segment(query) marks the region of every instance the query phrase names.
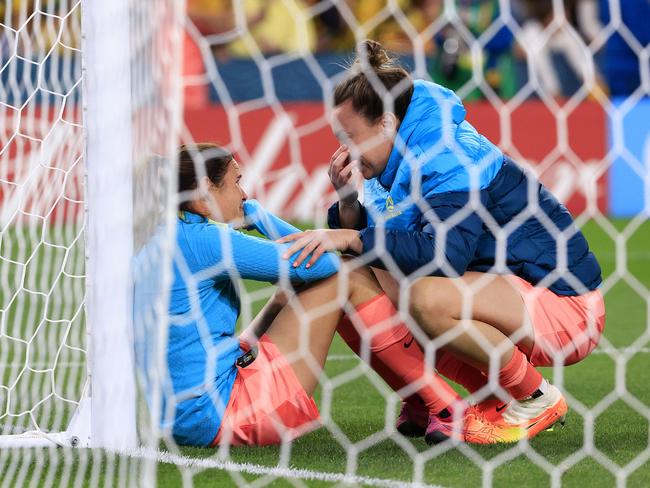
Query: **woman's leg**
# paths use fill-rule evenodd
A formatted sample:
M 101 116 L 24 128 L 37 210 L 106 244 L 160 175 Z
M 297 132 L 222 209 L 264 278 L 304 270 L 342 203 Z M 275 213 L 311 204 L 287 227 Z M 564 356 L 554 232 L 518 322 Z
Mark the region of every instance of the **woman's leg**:
M 297 292 L 275 317 L 266 334 L 288 361 L 308 395 L 312 395 L 318 381 L 337 327 L 343 316 L 343 308 L 348 301 L 354 308 L 376 297 L 381 291 L 371 275 L 363 271 L 355 270 L 348 273 L 341 272 L 331 277 L 307 286 Z
M 440 345 L 485 373 L 489 373 L 491 360 L 497 362 L 499 384 L 515 399 L 504 411 L 502 424 L 507 428 L 520 427 L 508 431 L 503 440 L 511 441 L 526 436 L 531 437 L 560 420 L 567 411 L 566 403 L 558 390 L 547 383 L 516 344 L 530 352 L 534 344 L 532 325 L 520 293 L 504 276 L 475 273 L 466 273 L 463 277 L 454 279 L 433 277 L 422 278 L 412 286 L 409 304 L 413 317 L 427 334 L 434 339 L 441 338 L 444 343 Z
M 436 351 L 436 356 L 435 367 L 438 372 L 449 379 L 461 385 L 471 393 L 473 393 L 483 387 L 487 382 L 487 378 L 482 372 L 466 362 L 461 360 L 448 351 L 441 348 Z M 371 268 L 381 287 L 397 308 L 399 306 L 400 296 L 400 285 L 388 271 L 376 268 Z
M 516 400 L 528 397 L 541 385 L 542 377 L 528 361 L 526 357 L 514 344 L 519 342 L 525 349 L 532 350 L 533 340 L 530 322 L 521 295 L 504 276 L 470 272 L 459 278 L 427 277 L 416 281 L 410 291 L 410 310 L 414 319 L 430 337 L 437 338 L 445 335 L 448 340 L 440 345 L 485 373 L 489 373 L 491 357 L 498 362 L 499 382 Z
M 396 389 L 402 390 L 410 385 L 421 398 L 430 399 L 431 403 L 427 404 L 429 416 L 425 439 L 430 443 L 441 442 L 451 437 L 469 442 L 488 443 L 495 442 L 498 438 L 482 433 L 488 430 L 478 417 L 465 408 L 455 409 L 456 401 L 463 402 L 449 385 L 433 371 L 428 370 L 421 355 L 417 357 L 405 351 L 411 347 L 411 343 L 404 344 L 403 337 L 409 329 L 396 319 L 396 310 L 369 269 L 365 268 L 350 271 L 346 268 L 337 275 L 302 289 L 276 315 L 260 343 L 260 358 L 249 367 L 239 371 L 240 389 L 235 398 L 243 397 L 242 405 L 252 408 L 254 402 L 265 398 L 274 399 L 271 411 L 243 408 L 236 404 L 230 405 L 229 425 L 224 431 L 233 433 L 236 442 L 242 444 L 262 444 L 279 442 L 278 420 L 282 426 L 283 438 L 292 438 L 313 428 L 317 415 L 311 396 L 318 382 L 335 330 L 343 322 L 343 307 L 348 304 L 355 310 L 345 307 L 352 319 L 352 327 L 361 330 L 357 335 L 370 351 L 371 357 L 379 358 L 399 381 Z M 292 369 L 292 376 L 300 386 L 300 392 L 291 387 L 291 378 L 282 379 L 282 373 L 268 373 L 283 368 L 283 364 Z M 280 378 L 280 398 L 264 389 L 273 383 L 274 378 Z M 224 436 L 214 442 L 222 442 Z
M 440 442 L 450 437 L 471 442 L 492 442 L 481 436 L 468 437 L 464 434 L 466 409 L 455 407 L 464 404 L 456 392 L 431 369 L 426 367 L 423 354 L 416 344 L 411 348 L 411 341 L 404 342 L 404 338 L 411 333 L 406 326 L 396 318 L 396 310 L 369 269 L 361 268 L 348 273 L 344 271 L 333 277 L 299 292 L 295 297 L 277 316 L 266 334 L 293 368 L 297 377 L 307 393 L 311 395 L 317 384 L 336 327 L 356 352 L 368 348 L 371 366 L 382 365 L 377 371 L 393 389 L 401 393 L 411 390 L 422 398 L 427 408 L 424 426 L 427 430 L 425 438 L 429 443 Z M 344 319 L 342 308 L 346 301 L 355 309 Z M 482 431 L 472 416 L 472 426 L 476 432 Z
M 468 330 L 460 334 L 444 346 L 482 369 L 488 367 L 491 355 L 495 349 L 502 351 L 498 355 L 500 366 L 504 366 L 511 358 L 515 342 L 528 350 L 532 349 L 533 343 L 532 327 L 519 291 L 503 276 L 469 272 L 459 278 L 428 277 L 417 280 L 410 290 L 410 307 L 413 317 L 428 335 L 435 338 L 466 323 Z M 481 336 L 482 340 L 476 339 L 477 335 Z
M 436 410 L 440 397 L 440 392 L 425 384 L 420 388 L 406 388 L 410 385 L 415 385 L 421 378 L 435 374 L 430 365 L 427 369 L 424 352 L 420 345 L 424 338 L 419 336 L 420 342 L 416 341 L 413 333 L 405 324 L 401 323 L 395 326 L 393 351 L 379 351 L 380 337 L 374 336 L 370 348 L 370 365 L 394 390 L 400 392 L 404 402 L 399 416 L 396 422 L 396 429 L 405 436 L 414 437 L 425 435 L 430 415 L 440 413 Z M 399 297 L 399 284 L 388 271 L 377 268 L 370 268 L 385 294 L 384 307 L 392 309 L 395 315 Z M 345 317 L 338 328 L 339 334 L 353 351 L 359 356 L 363 356 L 361 335 L 349 318 Z M 456 393 L 448 395 L 450 402 L 462 400 Z M 441 354 L 436 352 L 435 359 L 437 364 Z M 445 388 L 442 393 L 451 393 L 451 388 Z
M 355 312 L 343 318 L 338 327 L 338 332 L 351 349 L 370 363 L 372 367 L 393 389 L 406 399 L 396 425 L 397 430 L 407 436 L 424 436 L 428 444 L 441 442 L 451 437 L 473 443 L 491 443 L 499 440 L 490 434 L 491 429 L 486 427 L 454 390 L 437 374 L 431 365 L 427 365 L 423 351 L 408 326 L 398 319 L 398 314 L 384 287 L 383 293 L 356 308 Z M 484 377 L 478 372 L 484 382 Z
M 288 302 L 281 293 L 274 296 L 255 319 L 249 328 L 240 335 L 240 341 L 250 344 L 256 344 L 259 349 L 257 359 L 245 366 L 238 366 L 238 372 L 220 431 L 213 444 L 228 443 L 234 445 L 266 445 L 289 441 L 317 427 L 319 418 L 318 410 L 311 396 L 316 386 L 337 325 L 342 315 L 342 307 L 347 303 L 358 304 L 371 299 L 381 292 L 377 285 L 366 279 L 356 276 L 348 282 L 344 274 L 340 274 L 298 289 Z

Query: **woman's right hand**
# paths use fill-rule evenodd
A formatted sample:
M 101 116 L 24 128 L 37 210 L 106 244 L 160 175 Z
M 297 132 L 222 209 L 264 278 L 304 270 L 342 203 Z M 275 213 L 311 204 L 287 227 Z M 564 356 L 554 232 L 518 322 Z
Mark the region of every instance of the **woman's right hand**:
M 354 171 L 356 167 L 355 163 L 351 161 L 349 148 L 345 145 L 341 145 L 331 157 L 328 173 L 331 181 L 338 195 L 340 201 L 349 204 L 354 204 L 359 196 L 354 185 Z

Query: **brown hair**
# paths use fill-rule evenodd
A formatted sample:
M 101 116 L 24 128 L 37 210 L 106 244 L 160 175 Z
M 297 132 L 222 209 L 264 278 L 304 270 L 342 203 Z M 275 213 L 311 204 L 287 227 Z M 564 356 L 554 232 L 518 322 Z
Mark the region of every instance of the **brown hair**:
M 374 122 L 386 112 L 388 107 L 384 107 L 382 97 L 389 93 L 393 96 L 393 111 L 401 122 L 405 115 L 413 93 L 413 82 L 408 72 L 391 58 L 379 42 L 366 40 L 358 46 L 357 57 L 349 71 L 350 75 L 336 87 L 334 94 L 334 105 L 337 106 L 351 99 L 353 108 L 369 121 Z M 377 79 L 386 90 L 379 94 L 375 89 Z M 399 93 L 390 93 L 394 88 L 400 84 Z M 375 87 L 371 82 L 375 80 Z
M 202 172 L 197 170 L 197 165 L 203 164 L 205 169 L 205 175 L 209 178 L 211 182 L 217 186 L 221 186 L 229 164 L 233 159 L 233 154 L 224 148 L 212 143 L 199 143 L 190 145 L 181 145 L 178 151 L 178 193 L 190 190 L 196 189 L 198 185 L 198 178 Z M 179 210 L 189 210 L 189 201 L 184 201 L 179 203 Z

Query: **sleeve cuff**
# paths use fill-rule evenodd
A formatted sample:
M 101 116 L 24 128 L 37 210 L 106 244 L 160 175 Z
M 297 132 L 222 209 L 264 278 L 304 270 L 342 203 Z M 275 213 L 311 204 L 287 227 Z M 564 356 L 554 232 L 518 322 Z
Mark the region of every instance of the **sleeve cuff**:
M 337 201 L 331 206 L 329 207 L 328 212 L 328 217 L 327 221 L 329 229 L 339 229 L 341 228 L 339 212 L 339 205 Z

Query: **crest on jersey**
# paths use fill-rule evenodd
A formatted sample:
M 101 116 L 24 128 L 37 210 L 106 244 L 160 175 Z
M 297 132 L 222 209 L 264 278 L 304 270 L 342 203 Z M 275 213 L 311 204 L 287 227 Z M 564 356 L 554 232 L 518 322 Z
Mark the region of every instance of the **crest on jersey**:
M 386 199 L 385 208 L 386 208 L 385 212 L 385 216 L 386 220 L 397 216 L 401 214 L 401 211 L 395 209 L 395 205 L 391 195 L 389 195 Z

